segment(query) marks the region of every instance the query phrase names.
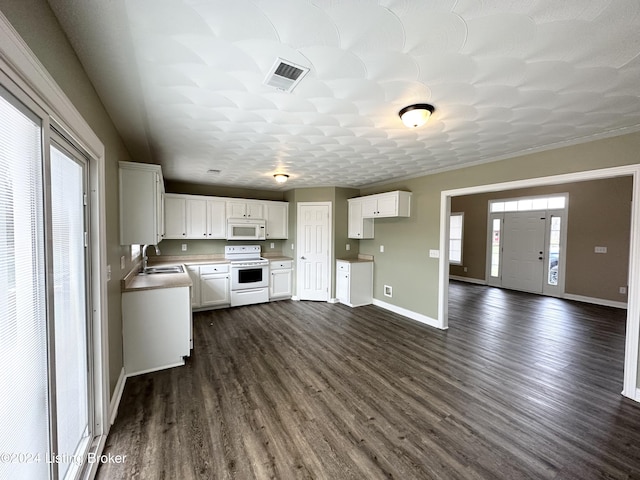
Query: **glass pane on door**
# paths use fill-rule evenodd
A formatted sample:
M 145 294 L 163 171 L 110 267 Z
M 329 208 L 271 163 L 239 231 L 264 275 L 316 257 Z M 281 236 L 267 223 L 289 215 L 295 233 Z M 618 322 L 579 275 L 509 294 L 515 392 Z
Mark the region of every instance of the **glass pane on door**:
M 89 418 L 88 334 L 87 327 L 85 228 L 84 183 L 84 167 L 62 150 L 51 147 L 52 236 L 53 241 L 54 279 L 56 385 L 58 454 L 75 457 L 73 463 L 59 462 L 59 478 L 64 479 L 67 473 L 72 474 L 78 460 L 86 452 L 89 436 Z

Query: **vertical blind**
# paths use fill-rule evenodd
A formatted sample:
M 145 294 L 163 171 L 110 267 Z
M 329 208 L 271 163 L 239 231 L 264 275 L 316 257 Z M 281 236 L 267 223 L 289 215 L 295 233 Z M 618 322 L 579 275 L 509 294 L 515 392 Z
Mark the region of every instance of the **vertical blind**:
M 42 130 L 40 120 L 14 99 L 5 90 L 0 88 L 0 401 L 0 452 L 6 452 L 11 456 L 0 461 L 0 478 L 48 478 L 48 467 L 46 456 L 49 449 L 49 436 L 45 270 L 44 253 L 42 158 Z

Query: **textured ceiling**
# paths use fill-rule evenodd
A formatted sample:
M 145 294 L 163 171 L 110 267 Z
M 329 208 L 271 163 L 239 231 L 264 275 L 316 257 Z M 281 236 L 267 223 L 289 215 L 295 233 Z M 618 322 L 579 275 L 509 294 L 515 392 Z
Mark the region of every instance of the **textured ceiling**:
M 362 186 L 491 160 L 640 129 L 640 2 L 633 0 L 427 0 L 254 0 L 49 0 L 134 159 L 162 164 L 165 177 L 174 180 L 253 188 L 282 189 L 313 186 Z M 262 84 L 277 57 L 308 67 L 310 71 L 292 93 L 285 93 Z M 428 124 L 417 129 L 406 129 L 396 113 L 407 104 L 431 102 L 437 109 Z M 274 184 L 273 173 L 289 173 L 290 181 L 283 186 Z M 206 174 L 209 169 L 221 170 L 219 174 Z

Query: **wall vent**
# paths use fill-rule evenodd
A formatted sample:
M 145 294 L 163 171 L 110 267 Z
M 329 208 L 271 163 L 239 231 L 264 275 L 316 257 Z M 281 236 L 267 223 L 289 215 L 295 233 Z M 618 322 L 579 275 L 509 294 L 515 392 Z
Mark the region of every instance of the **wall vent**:
M 286 92 L 291 92 L 309 71 L 310 69 L 285 60 L 281 58 L 277 58 L 274 64 L 267 75 L 264 81 L 264 84 Z

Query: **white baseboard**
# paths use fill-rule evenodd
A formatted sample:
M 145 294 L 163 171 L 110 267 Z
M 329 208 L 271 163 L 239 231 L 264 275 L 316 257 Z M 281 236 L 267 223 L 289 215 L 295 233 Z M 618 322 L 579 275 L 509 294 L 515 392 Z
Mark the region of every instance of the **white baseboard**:
M 113 425 L 117 416 L 119 406 L 124 389 L 126 381 L 126 377 L 124 367 L 122 369 L 115 387 L 114 393 L 111 400 L 109 408 L 109 415 L 110 425 Z
M 487 283 L 485 280 L 468 277 L 464 277 L 452 275 L 451 276 L 450 274 L 449 279 L 459 281 L 476 284 L 481 285 L 487 285 Z
M 606 306 L 623 309 L 627 309 L 628 307 L 626 302 L 621 302 L 591 297 L 565 293 L 562 297 L 563 298 L 568 300 L 572 300 L 581 302 L 594 304 Z
M 442 328 L 437 320 L 422 314 L 415 312 L 409 310 L 377 299 L 373 299 L 373 305 L 377 306 L 384 309 L 388 310 L 406 317 L 419 322 L 435 328 L 442 329 Z
M 292 301 L 300 301 L 300 299 L 297 295 L 293 295 L 291 298 Z

